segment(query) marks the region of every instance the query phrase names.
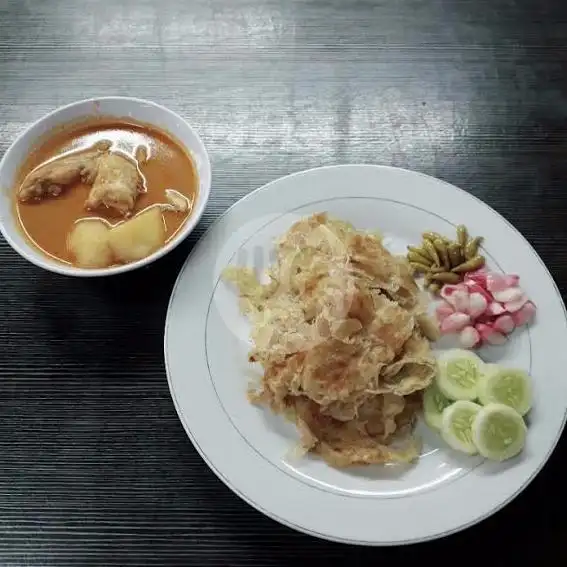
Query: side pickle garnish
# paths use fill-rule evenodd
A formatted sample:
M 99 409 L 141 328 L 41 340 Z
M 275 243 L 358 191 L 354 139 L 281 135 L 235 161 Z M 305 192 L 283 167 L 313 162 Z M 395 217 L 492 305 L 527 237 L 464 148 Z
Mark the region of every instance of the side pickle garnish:
M 436 295 L 444 283 L 455 284 L 463 280 L 465 273 L 477 270 L 485 265 L 485 257 L 478 253 L 483 240 L 482 236 L 471 238 L 467 229 L 464 225 L 459 225 L 456 230 L 456 239 L 452 240 L 435 232 L 423 232 L 420 246 L 408 246 L 407 258 L 415 274 L 423 274 L 425 278 L 424 287 Z

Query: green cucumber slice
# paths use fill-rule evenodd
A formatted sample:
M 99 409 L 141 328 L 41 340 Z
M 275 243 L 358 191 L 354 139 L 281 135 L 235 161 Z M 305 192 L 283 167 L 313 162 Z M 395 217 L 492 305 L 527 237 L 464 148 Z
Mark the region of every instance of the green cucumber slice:
M 441 435 L 445 442 L 454 449 L 461 452 L 472 455 L 477 453 L 477 448 L 474 443 L 472 437 L 472 425 L 477 415 L 482 409 L 478 404 L 470 401 L 460 400 L 447 407 L 443 412 L 442 416 Z
M 453 403 L 453 402 L 443 395 L 435 383 L 432 383 L 425 391 L 423 397 L 423 409 L 424 419 L 428 426 L 438 431 L 441 429 L 442 415 L 444 409 Z
M 451 349 L 441 354 L 438 361 L 437 385 L 441 391 L 447 398 L 455 400 L 473 400 L 477 398 L 478 394 L 478 383 L 481 376 L 484 372 L 484 362 L 475 354 L 469 351 L 461 349 Z
M 476 416 L 472 425 L 472 434 L 473 440 L 480 454 L 488 459 L 502 461 L 513 457 L 520 453 L 525 444 L 527 428 L 521 415 L 509 406 L 498 403 L 491 403 L 481 409 Z
M 530 409 L 532 404 L 532 388 L 530 376 L 523 370 L 503 368 L 497 365 L 487 365 L 485 374 L 480 378 L 478 389 L 478 395 L 480 402 L 484 405 L 492 403 L 500 403 L 508 406 L 514 409 L 522 416 L 526 414 Z

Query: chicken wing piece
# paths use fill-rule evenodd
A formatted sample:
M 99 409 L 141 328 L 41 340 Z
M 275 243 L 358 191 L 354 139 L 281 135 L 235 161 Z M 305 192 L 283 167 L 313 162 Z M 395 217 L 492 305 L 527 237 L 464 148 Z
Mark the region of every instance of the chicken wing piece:
M 144 180 L 134 161 L 118 153 L 109 153 L 101 156 L 98 161 L 98 171 L 85 205 L 87 209 L 94 209 L 103 206 L 114 210 L 123 216 L 127 216 L 134 207 L 137 196 L 144 189 Z
M 91 184 L 94 180 L 98 169 L 98 160 L 101 154 L 100 149 L 94 148 L 83 152 L 79 152 L 51 161 L 39 166 L 26 176 L 18 192 L 18 196 L 21 201 L 26 201 L 32 199 L 40 199 L 45 196 L 59 196 L 64 189 L 80 181 Z

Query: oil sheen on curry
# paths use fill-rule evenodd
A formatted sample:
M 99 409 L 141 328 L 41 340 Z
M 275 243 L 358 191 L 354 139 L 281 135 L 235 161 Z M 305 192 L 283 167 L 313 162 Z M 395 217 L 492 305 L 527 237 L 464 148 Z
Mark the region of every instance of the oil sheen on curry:
M 27 157 L 18 174 L 15 207 L 23 230 L 29 239 L 46 254 L 62 262 L 85 268 L 102 268 L 136 261 L 148 256 L 166 244 L 177 232 L 190 215 L 197 196 L 198 179 L 193 161 L 181 145 L 164 132 L 148 125 L 114 119 L 97 118 L 90 121 L 65 127 L 52 133 Z

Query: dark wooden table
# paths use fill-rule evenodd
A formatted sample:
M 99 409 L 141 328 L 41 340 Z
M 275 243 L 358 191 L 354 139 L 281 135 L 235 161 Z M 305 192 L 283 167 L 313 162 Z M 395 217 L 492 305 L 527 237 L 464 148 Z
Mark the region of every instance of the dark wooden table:
M 185 436 L 169 396 L 161 351 L 166 304 L 176 275 L 194 241 L 219 214 L 247 192 L 283 174 L 318 165 L 354 162 L 391 164 L 421 171 L 451 182 L 484 199 L 524 233 L 548 265 L 564 294 L 567 290 L 567 4 L 560 0 L 111 0 L 0 0 L 0 155 L 30 122 L 63 103 L 109 93 L 154 99 L 185 116 L 200 132 L 212 156 L 214 195 L 194 237 L 161 262 L 131 275 L 96 281 L 68 279 L 38 270 L 0 241 L 0 566 L 130 566 L 289 565 L 304 559 L 314 565 L 357 565 L 363 561 L 454 561 L 451 551 L 475 557 L 485 565 L 507 564 L 532 557 L 550 566 L 567 562 L 566 443 L 561 443 L 543 472 L 516 501 L 479 526 L 444 540 L 403 549 L 363 549 L 317 541 L 276 524 L 237 499 L 208 469 Z M 387 521 L 377 508 L 377 527 Z

